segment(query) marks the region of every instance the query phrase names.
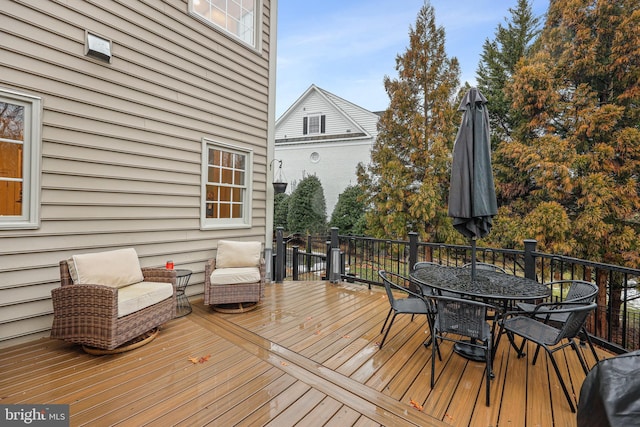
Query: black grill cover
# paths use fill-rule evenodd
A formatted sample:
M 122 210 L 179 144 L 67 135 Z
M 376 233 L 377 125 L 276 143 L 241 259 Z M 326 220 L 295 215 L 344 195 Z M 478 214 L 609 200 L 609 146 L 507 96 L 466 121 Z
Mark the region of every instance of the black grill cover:
M 640 351 L 631 352 L 613 358 L 602 360 L 589 372 L 581 388 L 577 416 L 577 427 L 617 427 L 640 426 Z

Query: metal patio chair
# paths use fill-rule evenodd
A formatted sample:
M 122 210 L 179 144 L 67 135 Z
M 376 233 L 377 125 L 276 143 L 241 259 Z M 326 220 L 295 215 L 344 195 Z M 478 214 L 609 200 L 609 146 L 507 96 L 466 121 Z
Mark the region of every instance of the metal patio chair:
M 500 332 L 505 331 L 511 345 L 518 352 L 518 358 L 525 357 L 524 348 L 528 340 L 538 345 L 531 363 L 535 365 L 540 347 L 544 348 L 550 359 L 572 412 L 576 412 L 575 406 L 565 384 L 553 353 L 570 345 L 577 354 L 585 374 L 589 373 L 588 369 L 575 341 L 575 339 L 581 331 L 589 314 L 596 309 L 596 303 L 564 302 L 556 303 L 540 303 L 532 312 L 525 312 L 519 311 L 506 313 L 500 323 Z M 541 313 L 548 317 L 552 314 L 567 314 L 566 319 L 559 329 L 536 319 Z M 515 341 L 516 334 L 524 339 L 519 347 Z M 559 344 L 565 339 L 565 343 Z
M 497 265 L 488 263 L 480 262 L 476 262 L 476 268 L 479 270 L 491 271 L 503 273 L 507 273 L 507 271 L 503 268 Z M 472 264 L 471 263 L 467 263 L 462 266 L 464 268 L 471 268 Z
M 453 292 L 443 291 L 438 291 L 434 288 L 428 287 L 425 285 L 421 285 L 424 295 L 431 294 L 438 294 L 446 296 L 455 297 L 459 297 L 461 295 Z M 423 268 L 434 267 L 442 267 L 442 265 L 434 262 L 425 261 L 421 261 L 415 263 L 413 267 L 413 271 Z
M 383 333 L 390 317 L 391 319 L 382 340 L 378 346 L 381 350 L 395 319 L 398 314 L 411 314 L 413 319 L 413 315 L 426 315 L 431 334 L 432 332 L 433 310 L 429 307 L 429 302 L 423 298 L 422 292 L 419 286 L 414 290 L 411 289 L 412 285 L 410 279 L 398 274 L 381 270 L 379 274 L 383 281 L 390 305 L 389 311 L 382 326 L 380 333 Z M 394 292 L 406 293 L 406 297 L 398 298 Z
M 434 295 L 429 297 L 435 302 L 436 314 L 432 329 L 432 334 L 431 389 L 435 383 L 435 364 L 436 352 L 440 361 L 442 360 L 439 350 L 439 341 L 445 340 L 479 349 L 484 352 L 484 361 L 486 365 L 486 405 L 490 407 L 490 393 L 493 359 L 493 337 L 496 324 L 498 309 L 494 306 L 479 301 Z M 489 312 L 495 313 L 487 321 Z
M 576 302 L 589 303 L 594 302 L 599 288 L 593 283 L 580 280 L 559 280 L 546 283 L 551 291 L 550 301 Z M 535 317 L 539 320 L 544 321 L 554 326 L 558 327 L 567 321 L 569 313 L 559 313 L 555 312 L 548 315 L 545 313 L 540 313 Z M 597 363 L 599 359 L 592 341 L 586 329 L 586 321 L 581 330 L 581 340 L 583 339 L 587 342 L 594 357 Z M 536 308 L 535 304 L 521 302 L 516 304 L 518 308 L 526 312 L 531 312 Z

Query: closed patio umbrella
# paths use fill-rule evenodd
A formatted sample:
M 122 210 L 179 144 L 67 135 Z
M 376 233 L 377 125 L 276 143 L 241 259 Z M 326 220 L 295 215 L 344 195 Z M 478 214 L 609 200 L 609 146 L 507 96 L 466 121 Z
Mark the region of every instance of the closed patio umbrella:
M 453 225 L 461 234 L 471 239 L 472 253 L 472 280 L 476 279 L 476 239 L 486 236 L 490 232 L 492 225 L 492 219 L 497 213 L 497 205 L 491 163 L 491 152 L 489 120 L 486 99 L 477 88 L 471 88 L 464 97 L 458 110 L 464 112 L 453 150 L 453 161 L 451 174 L 448 213 L 453 219 Z

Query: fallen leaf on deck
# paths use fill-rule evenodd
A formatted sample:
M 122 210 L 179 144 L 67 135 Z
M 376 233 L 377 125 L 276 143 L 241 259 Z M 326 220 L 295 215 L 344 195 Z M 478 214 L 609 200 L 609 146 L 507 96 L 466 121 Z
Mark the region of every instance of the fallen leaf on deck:
M 211 356 L 210 353 L 209 355 L 201 357 L 198 361 L 199 363 L 203 363 L 207 361 L 208 361 Z
M 288 363 L 283 361 L 282 363 L 281 361 L 281 365 L 284 366 L 288 366 Z
M 193 364 L 197 364 L 198 362 L 198 358 L 196 357 L 191 357 L 187 359 L 193 363 Z
M 344 335 L 343 338 L 348 339 L 350 338 L 350 335 Z
M 417 402 L 412 399 L 410 399 L 410 404 L 415 408 L 420 411 L 422 411 L 424 407 Z

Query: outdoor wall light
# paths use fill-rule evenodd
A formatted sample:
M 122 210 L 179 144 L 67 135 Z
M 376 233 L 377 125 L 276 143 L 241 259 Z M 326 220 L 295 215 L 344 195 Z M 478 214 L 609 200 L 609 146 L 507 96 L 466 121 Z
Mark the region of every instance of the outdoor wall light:
M 280 194 L 285 192 L 288 184 L 285 180 L 284 175 L 282 169 L 282 160 L 277 159 L 273 159 L 270 163 L 270 169 L 272 169 L 274 162 L 279 162 L 278 172 L 277 173 L 272 184 L 273 184 L 274 192 L 276 194 Z
M 112 42 L 108 39 L 86 31 L 85 55 L 92 57 L 101 61 L 110 62 L 112 57 L 111 52 Z

